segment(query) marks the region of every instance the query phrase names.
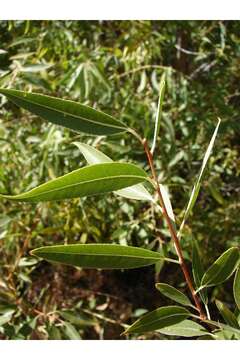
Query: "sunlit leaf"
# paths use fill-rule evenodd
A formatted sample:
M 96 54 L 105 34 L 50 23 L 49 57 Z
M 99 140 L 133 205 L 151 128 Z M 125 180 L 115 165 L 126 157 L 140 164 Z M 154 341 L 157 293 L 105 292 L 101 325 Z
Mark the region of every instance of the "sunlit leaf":
M 227 280 L 233 273 L 238 265 L 239 261 L 239 249 L 236 247 L 232 247 L 222 254 L 210 267 L 205 273 L 203 276 L 201 283 L 201 288 L 208 287 L 220 284 Z
M 157 139 L 159 133 L 160 127 L 160 122 L 162 114 L 162 108 L 164 95 L 165 89 L 165 74 L 163 74 L 163 75 L 160 82 L 159 91 L 159 96 L 157 112 L 155 121 L 155 125 L 153 142 L 151 150 L 152 155 L 153 154 L 155 150 Z
M 167 190 L 166 186 L 159 184 L 159 185 L 163 200 L 168 216 L 169 217 L 171 221 L 173 226 L 175 229 L 176 231 L 175 217 L 174 215 L 172 206 L 168 191 Z
M 76 131 L 96 135 L 108 135 L 120 133 L 126 131 L 127 127 L 123 123 L 111 116 L 102 112 L 76 102 L 39 94 L 7 89 L 0 89 L 0 93 L 5 95 L 6 97 L 17 105 L 51 122 L 55 124 L 63 126 Z
M 217 134 L 221 122 L 220 118 L 216 127 L 203 159 L 202 165 L 199 174 L 193 187 L 187 207 L 184 213 L 184 216 L 178 233 L 178 237 L 180 237 L 186 221 L 190 214 L 192 210 L 197 199 L 199 193 L 204 172 L 206 166 L 209 158 L 211 154 Z
M 12 200 L 32 202 L 56 200 L 60 200 L 86 196 L 99 194 L 109 192 L 142 182 L 147 179 L 147 175 L 144 170 L 132 164 L 120 163 L 105 163 L 103 164 L 99 164 L 87 166 L 45 183 L 27 192 L 17 195 L 0 195 L 0 197 Z
M 44 71 L 48 69 L 54 65 L 50 64 L 33 64 L 31 65 L 26 65 L 21 67 L 20 70 L 21 72 L 25 72 L 34 73 Z
M 182 305 L 189 306 L 193 306 L 187 296 L 180 291 L 175 288 L 174 287 L 164 283 L 158 283 L 154 285 L 156 286 L 156 288 L 165 296 L 173 300 Z
M 82 153 L 89 165 L 94 164 L 102 163 L 113 162 L 113 160 L 103 153 L 95 148 L 89 145 L 83 143 L 77 142 L 72 143 L 77 146 Z M 154 201 L 154 200 L 151 195 L 148 191 L 142 184 L 139 184 L 113 192 L 117 195 L 128 198 L 137 200 Z
M 163 258 L 158 252 L 155 252 L 141 248 L 136 247 L 107 244 L 74 244 L 72 245 L 65 245 L 47 246 L 36 249 L 32 251 L 32 254 L 44 259 L 55 262 L 58 262 L 75 266 L 90 268 L 113 269 L 126 269 L 142 267 L 154 264 Z
M 123 334 L 130 333 L 143 333 L 156 330 L 173 325 L 179 323 L 185 319 L 190 316 L 190 312 L 186 309 L 182 307 L 176 306 L 165 306 L 167 307 L 162 307 L 155 310 L 146 314 L 131 325 Z

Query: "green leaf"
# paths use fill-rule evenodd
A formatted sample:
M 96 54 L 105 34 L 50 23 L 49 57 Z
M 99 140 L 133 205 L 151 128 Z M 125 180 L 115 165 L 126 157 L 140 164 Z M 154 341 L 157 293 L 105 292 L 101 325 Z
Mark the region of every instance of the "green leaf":
M 64 332 L 67 337 L 71 340 L 81 340 L 80 334 L 79 333 L 73 325 L 67 322 L 65 322 L 64 325 L 64 330 L 65 330 Z
M 11 319 L 15 311 L 16 310 L 9 309 L 8 311 L 4 312 L 4 314 L 0 316 L 0 326 L 1 326 L 9 322 L 10 322 Z
M 203 276 L 201 283 L 201 288 L 213 286 L 223 283 L 225 281 L 232 275 L 236 268 L 238 264 L 239 260 L 239 249 L 236 247 L 232 247 L 222 254 L 210 267 L 205 273 Z
M 102 112 L 76 102 L 68 100 L 64 100 L 54 97 L 52 97 L 35 93 L 30 93 L 16 90 L 4 89 L 0 89 L 0 93 L 5 95 L 10 100 L 17 105 L 55 124 L 63 126 L 78 132 L 82 132 L 94 135 L 106 135 L 117 134 L 126 131 L 127 127 L 123 123 L 111 116 Z
M 199 174 L 195 183 L 192 190 L 188 204 L 184 213 L 184 215 L 178 234 L 179 239 L 181 235 L 186 221 L 190 214 L 192 210 L 197 199 L 199 193 L 204 172 L 206 166 L 209 158 L 211 154 L 217 134 L 221 121 L 222 120 L 218 119 L 218 123 L 213 134 L 203 159 L 202 165 Z
M 58 327 L 57 328 L 54 324 L 52 325 L 51 326 L 48 331 L 48 336 L 50 340 L 60 340 L 62 339 L 60 331 Z
M 231 328 L 231 330 L 229 329 L 223 328 L 222 330 L 218 330 L 213 332 L 212 335 L 213 339 L 218 340 L 240 340 L 240 336 L 239 333 L 238 333 Z
M 113 160 L 103 153 L 95 148 L 89 145 L 83 143 L 77 142 L 72 143 L 77 146 L 82 153 L 89 165 L 102 163 L 113 162 Z M 154 202 L 154 200 L 151 195 L 148 191 L 142 184 L 139 184 L 113 192 L 117 195 L 127 198 L 138 200 L 150 201 Z
M 59 311 L 60 315 L 66 320 L 72 324 L 77 326 L 81 328 L 95 326 L 97 323 L 98 322 L 94 319 L 89 317 L 84 314 L 80 314 L 76 312 L 65 310 L 63 311 Z
M 181 305 L 190 306 L 192 307 L 193 306 L 187 296 L 180 291 L 173 287 L 167 284 L 163 283 L 158 283 L 155 285 L 158 290 L 165 296 L 181 304 Z
M 156 146 L 157 138 L 159 133 L 160 127 L 160 123 L 162 112 L 162 108 L 164 95 L 165 89 L 165 74 L 163 74 L 161 78 L 159 89 L 159 96 L 157 112 L 155 121 L 155 125 L 153 142 L 151 150 L 152 155 L 153 154 Z
M 162 334 L 172 336 L 189 337 L 204 336 L 209 333 L 208 332 L 204 327 L 197 323 L 191 320 L 183 320 L 182 322 L 169 326 L 163 328 L 158 330 L 157 331 Z
M 146 314 L 131 325 L 123 334 L 132 333 L 143 333 L 158 330 L 162 328 L 176 324 L 184 320 L 189 316 L 190 316 L 190 312 L 186 309 L 182 307 L 176 306 L 165 306 L 167 307 L 162 307 L 155 310 Z
M 227 324 L 222 323 L 218 321 L 218 322 L 211 320 L 204 320 L 204 322 L 208 324 L 213 325 L 221 330 L 225 331 L 230 334 L 234 335 L 240 339 L 240 329 L 236 328 L 233 327 Z
M 155 252 L 141 248 L 136 247 L 107 244 L 75 244 L 71 245 L 66 245 L 48 246 L 35 249 L 30 253 L 47 260 L 81 267 L 90 268 L 113 269 L 128 269 L 146 266 L 154 264 L 163 258 L 158 252 Z
M 236 317 L 235 316 L 228 308 L 225 304 L 218 300 L 216 300 L 216 305 L 219 311 L 223 318 L 226 322 L 229 325 L 235 328 L 238 328 L 239 330 L 239 325 Z
M 240 311 L 240 267 L 239 267 L 236 272 L 234 280 L 233 289 L 234 298 L 237 306 Z
M 171 202 L 168 191 L 165 185 L 159 184 L 160 189 L 163 200 L 166 210 L 167 213 L 169 218 L 170 218 L 172 225 L 176 231 L 175 215 L 174 217 L 174 215 Z
M 198 289 L 201 285 L 201 281 L 204 273 L 204 271 L 201 259 L 200 258 L 199 251 L 196 244 L 193 242 L 192 262 L 192 271 L 195 284 Z M 203 289 L 203 290 L 199 292 L 201 298 L 204 304 L 207 305 L 208 301 L 208 298 L 206 289 Z
M 120 163 L 106 163 L 102 164 L 91 165 L 74 171 L 65 175 L 45 183 L 27 192 L 17 195 L 0 195 L 0 197 L 12 200 L 31 202 L 45 201 L 60 200 L 93 195 L 110 192 L 116 190 L 136 184 L 148 179 L 145 171 L 138 167 L 132 164 Z

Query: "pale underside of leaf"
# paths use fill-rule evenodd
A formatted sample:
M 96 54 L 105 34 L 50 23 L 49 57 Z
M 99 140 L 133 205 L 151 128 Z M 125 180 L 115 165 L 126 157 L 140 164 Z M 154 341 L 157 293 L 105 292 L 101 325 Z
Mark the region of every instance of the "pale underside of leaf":
M 89 165 L 94 164 L 113 162 L 113 160 L 102 152 L 91 146 L 90 145 L 78 142 L 74 142 L 73 144 L 77 146 L 82 153 Z M 138 200 L 142 200 L 154 202 L 154 200 L 150 193 L 148 191 L 142 184 L 139 184 L 113 192 L 117 195 L 128 198 Z
M 151 149 L 151 153 L 153 154 L 155 150 L 156 146 L 157 138 L 159 133 L 160 127 L 160 122 L 162 114 L 162 108 L 164 95 L 165 89 L 165 74 L 164 74 L 161 79 L 159 89 L 159 97 L 157 111 L 155 122 L 155 127 L 154 132 L 153 143 Z
M 185 224 L 188 217 L 189 217 L 190 213 L 194 206 L 196 202 L 199 193 L 204 172 L 206 166 L 209 158 L 211 154 L 217 134 L 221 121 L 222 120 L 218 119 L 218 123 L 213 134 L 205 154 L 203 160 L 201 168 L 199 174 L 195 183 L 192 190 L 189 201 L 185 210 L 183 219 L 178 232 L 178 236 L 180 239 Z
M 160 333 L 166 335 L 172 336 L 189 337 L 203 336 L 207 334 L 208 334 L 208 332 L 204 327 L 197 323 L 192 321 L 193 320 L 183 320 L 183 321 L 177 324 L 162 328 L 163 329 L 156 330 Z

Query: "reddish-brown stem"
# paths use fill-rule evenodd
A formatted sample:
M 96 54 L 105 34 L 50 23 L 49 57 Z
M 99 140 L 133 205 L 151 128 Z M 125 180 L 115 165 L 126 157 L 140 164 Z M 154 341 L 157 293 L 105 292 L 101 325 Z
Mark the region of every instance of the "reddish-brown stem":
M 180 266 L 184 275 L 185 279 L 197 309 L 202 320 L 206 319 L 206 316 L 202 308 L 201 304 L 193 286 L 191 278 L 183 256 L 181 246 L 177 234 L 170 218 L 167 211 L 163 198 L 159 184 L 156 172 L 154 165 L 153 158 L 152 154 L 148 146 L 147 140 L 143 138 L 142 142 L 145 152 L 147 156 L 153 178 L 156 184 L 156 189 L 158 196 L 160 204 L 162 208 L 163 215 L 166 221 L 173 241 L 175 246 L 176 252 L 178 256 Z

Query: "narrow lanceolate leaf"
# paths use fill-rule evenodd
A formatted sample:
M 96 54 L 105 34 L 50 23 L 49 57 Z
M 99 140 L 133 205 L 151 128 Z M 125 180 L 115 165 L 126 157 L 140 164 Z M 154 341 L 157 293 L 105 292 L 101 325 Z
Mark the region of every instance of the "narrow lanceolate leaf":
M 162 328 L 163 329 L 158 330 L 158 332 L 162 334 L 171 336 L 188 337 L 204 336 L 209 333 L 208 332 L 203 326 L 191 320 L 185 320 L 181 322 L 180 323 Z
M 0 195 L 1 197 L 12 200 L 31 202 L 47 201 L 68 199 L 78 197 L 93 195 L 110 192 L 142 182 L 147 179 L 147 175 L 144 170 L 132 164 L 120 163 L 105 163 L 103 164 L 99 164 L 87 166 L 45 183 L 27 192 L 17 195 Z
M 178 237 L 180 237 L 184 227 L 185 223 L 191 212 L 196 202 L 200 189 L 203 176 L 205 168 L 212 151 L 217 134 L 220 124 L 221 120 L 219 119 L 216 127 L 203 159 L 202 165 L 198 176 L 192 190 L 188 204 L 184 213 L 183 221 L 182 222 L 178 233 Z
M 101 163 L 113 162 L 113 160 L 102 152 L 91 146 L 83 143 L 77 142 L 72 143 L 77 146 L 82 153 L 89 165 Z M 138 200 L 151 201 L 153 202 L 154 200 L 150 193 L 148 191 L 142 184 L 139 184 L 113 192 L 117 195 L 127 198 Z
M 71 245 L 62 245 L 41 247 L 33 250 L 32 254 L 49 261 L 58 262 L 65 264 L 81 267 L 88 268 L 111 269 L 128 269 L 146 266 L 154 264 L 163 258 L 159 253 L 148 250 L 142 248 L 127 246 L 107 244 L 75 244 Z
M 210 267 L 205 273 L 203 276 L 201 283 L 201 288 L 208 287 L 220 284 L 227 280 L 233 273 L 238 265 L 239 261 L 239 249 L 236 247 L 232 247 L 222 254 Z
M 60 125 L 78 132 L 82 132 L 95 135 L 108 135 L 120 133 L 126 131 L 127 127 L 122 122 L 107 114 L 76 102 L 39 94 L 35 93 L 30 93 L 16 90 L 6 89 L 0 89 L 0 93 L 5 95 L 10 100 L 17 105 L 55 124 Z
M 192 270 L 194 281 L 197 289 L 198 288 L 201 286 L 201 281 L 204 274 L 204 271 L 202 261 L 200 258 L 199 251 L 196 244 L 194 243 L 193 242 L 192 261 Z M 199 294 L 204 304 L 207 305 L 208 301 L 207 291 L 208 290 L 204 289 L 200 291 Z
M 157 112 L 155 121 L 155 125 L 153 142 L 151 150 L 152 155 L 155 151 L 157 139 L 159 132 L 160 128 L 160 124 L 162 112 L 162 108 L 164 95 L 165 89 L 165 74 L 163 74 L 163 75 L 160 82 L 159 91 L 159 96 Z
M 234 298 L 237 306 L 240 311 L 240 268 L 238 268 L 235 275 L 233 287 Z
M 80 334 L 79 333 L 75 327 L 70 323 L 68 322 L 64 322 L 64 332 L 67 337 L 71 340 L 81 340 Z
M 182 305 L 189 306 L 193 306 L 187 296 L 180 291 L 173 287 L 167 284 L 163 283 L 158 283 L 154 285 L 156 286 L 156 288 L 165 296 L 173 300 Z
M 238 328 L 239 330 L 239 325 L 236 317 L 228 308 L 225 304 L 218 300 L 216 300 L 216 305 L 219 311 L 223 318 L 226 322 L 229 325 L 235 328 Z
M 176 306 L 165 306 L 167 307 L 162 307 L 148 313 L 138 320 L 131 325 L 123 334 L 130 333 L 143 333 L 160 329 L 169 326 L 179 323 L 185 319 L 190 316 L 190 312 L 186 309 L 182 307 Z
M 173 210 L 170 199 L 166 186 L 159 184 L 159 185 L 163 200 L 168 216 L 170 219 L 174 228 L 176 229 L 175 218 L 173 211 Z

